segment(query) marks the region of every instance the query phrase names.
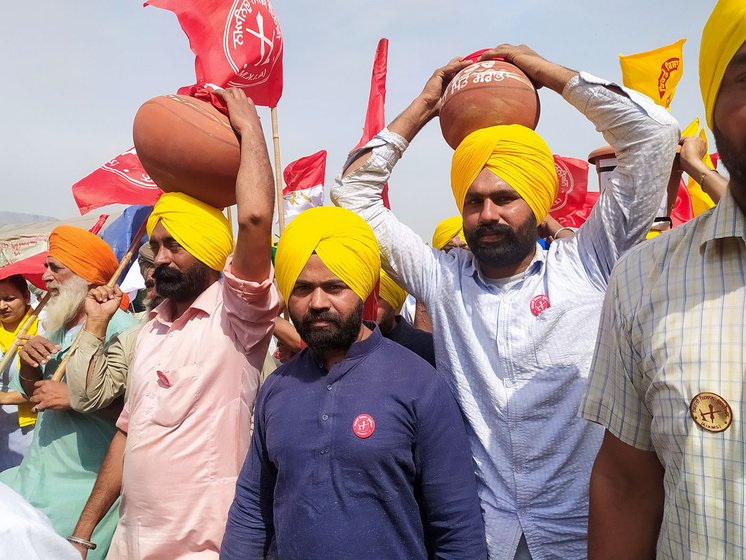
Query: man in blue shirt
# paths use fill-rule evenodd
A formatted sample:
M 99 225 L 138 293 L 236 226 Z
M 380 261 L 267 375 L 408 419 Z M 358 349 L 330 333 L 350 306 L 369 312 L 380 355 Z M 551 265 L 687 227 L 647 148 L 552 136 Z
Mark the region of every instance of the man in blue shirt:
M 408 350 L 383 338 L 375 324 L 362 322 L 363 302 L 377 284 L 380 266 L 378 246 L 370 226 L 350 211 L 326 206 L 306 211 L 296 218 L 281 237 L 276 258 L 277 282 L 298 331 L 308 347 L 270 376 L 258 395 L 252 444 L 238 481 L 235 500 L 230 510 L 221 552 L 223 560 L 277 558 L 285 560 L 333 558 L 382 559 L 479 559 L 487 557 L 484 529 L 477 495 L 474 468 L 461 415 L 449 390 L 430 365 Z

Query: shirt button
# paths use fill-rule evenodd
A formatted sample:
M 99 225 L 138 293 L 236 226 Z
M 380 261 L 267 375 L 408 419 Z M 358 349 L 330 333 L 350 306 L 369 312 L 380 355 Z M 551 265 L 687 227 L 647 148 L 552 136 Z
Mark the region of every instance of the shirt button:
M 332 385 L 330 384 L 329 383 L 326 387 L 328 391 L 331 391 L 332 389 Z
M 321 455 L 325 455 L 328 451 L 328 449 L 322 449 L 320 453 Z
M 325 421 L 326 421 L 330 418 L 329 417 L 327 414 L 323 414 L 322 416 L 322 420 Z
M 507 380 L 506 378 L 504 383 L 506 388 L 512 388 L 515 386 L 515 382 L 508 378 Z

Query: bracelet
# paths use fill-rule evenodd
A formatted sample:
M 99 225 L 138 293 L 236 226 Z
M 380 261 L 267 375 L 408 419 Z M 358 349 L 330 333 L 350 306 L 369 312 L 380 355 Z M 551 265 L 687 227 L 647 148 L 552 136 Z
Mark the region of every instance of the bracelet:
M 31 379 L 24 377 L 19 373 L 19 378 L 29 383 L 35 383 L 43 380 L 43 376 L 37 379 Z
M 573 228 L 565 226 L 560 228 L 554 233 L 553 237 L 557 240 L 559 233 L 565 230 L 570 231 L 574 235 L 577 231 Z
M 701 187 L 702 187 L 705 179 L 711 170 L 712 171 L 719 174 L 716 170 L 712 169 L 708 169 L 708 170 L 702 173 L 698 182 L 700 186 Z
M 87 550 L 95 550 L 98 546 L 92 542 L 76 536 L 70 535 L 65 539 L 72 544 L 77 544 L 81 546 Z

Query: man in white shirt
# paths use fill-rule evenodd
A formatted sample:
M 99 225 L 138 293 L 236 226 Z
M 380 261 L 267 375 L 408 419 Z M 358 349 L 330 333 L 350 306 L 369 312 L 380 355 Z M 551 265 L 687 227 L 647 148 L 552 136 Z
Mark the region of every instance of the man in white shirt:
M 643 239 L 653 221 L 668 181 L 679 135 L 676 120 L 642 95 L 547 61 L 528 48 L 503 45 L 485 53 L 482 58 L 500 57 L 520 67 L 534 83 L 556 91 L 594 123 L 615 150 L 620 164 L 588 220 L 573 239 L 555 241 L 546 251 L 536 244 L 537 229 L 553 200 L 557 180 L 548 147 L 532 130 L 497 126 L 468 136 L 455 152 L 452 180 L 470 250 L 439 251 L 428 246 L 383 206 L 381 193 L 393 167 L 418 131 L 439 112 L 440 98 L 450 79 L 467 64 L 456 60 L 436 71 L 421 93 L 403 113 L 362 149 L 353 153 L 331 193 L 335 203 L 359 213 L 370 223 L 379 241 L 384 269 L 404 288 L 427 306 L 433 320 L 436 360 L 458 400 L 466 420 L 478 477 L 491 559 L 585 557 L 590 467 L 601 443 L 603 430 L 576 417 L 585 387 L 603 298 L 612 266 L 625 251 Z

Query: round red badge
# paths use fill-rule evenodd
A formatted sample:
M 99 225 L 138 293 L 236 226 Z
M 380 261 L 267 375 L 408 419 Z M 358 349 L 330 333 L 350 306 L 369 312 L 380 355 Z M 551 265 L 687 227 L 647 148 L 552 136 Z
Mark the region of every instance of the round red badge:
M 539 316 L 542 312 L 551 307 L 548 297 L 544 293 L 536 296 L 531 300 L 530 305 L 530 310 L 534 316 Z
M 375 430 L 375 421 L 369 414 L 359 414 L 353 421 L 352 429 L 354 434 L 358 437 L 364 439 L 370 437 Z

